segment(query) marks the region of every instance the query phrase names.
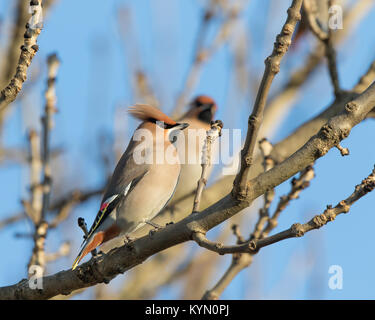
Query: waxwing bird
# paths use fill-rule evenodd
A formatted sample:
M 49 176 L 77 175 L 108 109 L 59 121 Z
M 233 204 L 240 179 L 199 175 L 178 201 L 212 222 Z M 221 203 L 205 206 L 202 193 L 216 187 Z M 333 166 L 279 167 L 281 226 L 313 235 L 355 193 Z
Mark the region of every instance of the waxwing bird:
M 177 123 L 154 106 L 137 104 L 129 109 L 129 113 L 142 121 L 133 135 L 127 148 L 117 165 L 107 187 L 102 200 L 99 211 L 78 255 L 73 264 L 73 271 L 83 257 L 103 243 L 121 235 L 127 235 L 148 223 L 164 208 L 174 193 L 180 172 L 180 163 L 174 143 L 179 132 L 189 126 L 187 123 Z M 167 159 L 167 155 L 173 160 Z
M 180 178 L 173 198 L 173 202 L 178 200 L 191 193 L 197 188 L 197 183 L 201 175 L 202 169 L 201 164 L 202 154 L 202 150 L 206 136 L 206 131 L 210 129 L 210 122 L 213 121 L 217 108 L 215 101 L 209 96 L 201 95 L 194 98 L 190 104 L 190 108 L 186 114 L 180 119 L 180 122 L 189 123 L 189 129 L 184 131 L 185 142 L 183 160 L 181 158 L 181 169 Z M 217 149 L 213 148 L 213 155 Z

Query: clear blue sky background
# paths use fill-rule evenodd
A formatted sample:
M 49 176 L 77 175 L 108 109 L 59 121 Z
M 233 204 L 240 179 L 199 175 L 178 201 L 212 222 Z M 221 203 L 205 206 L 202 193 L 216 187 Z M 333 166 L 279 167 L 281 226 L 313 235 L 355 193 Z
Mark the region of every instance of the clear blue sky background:
M 45 19 L 45 25 L 38 41 L 40 49 L 32 65 L 42 73 L 24 88 L 33 91 L 16 103 L 5 127 L 5 144 L 10 147 L 25 145 L 27 129 L 36 124 L 44 102 L 43 93 L 45 86 L 45 59 L 50 52 L 57 52 L 62 61 L 57 87 L 59 113 L 55 117 L 56 126 L 52 138 L 52 146 L 62 146 L 65 151 L 63 161 L 66 171 L 67 191 L 78 187 L 94 188 L 104 183 L 99 154 L 104 145 L 98 144 L 98 132 L 113 134 L 114 110 L 120 106 L 127 106 L 134 103 L 131 91 L 131 73 L 137 65 L 146 70 L 165 111 L 171 110 L 190 66 L 194 42 L 202 11 L 201 0 L 150 0 L 128 1 L 124 0 L 88 1 L 59 0 Z M 242 272 L 221 296 L 228 299 L 268 298 L 295 299 L 373 299 L 375 259 L 373 250 L 375 217 L 374 212 L 375 192 L 355 204 L 349 214 L 338 217 L 336 221 L 299 239 L 292 239 L 265 248 L 255 259 L 251 268 Z M 374 121 L 368 120 L 354 128 L 350 136 L 342 145 L 350 149 L 350 156 L 342 158 L 335 148 L 316 163 L 316 177 L 298 201 L 293 202 L 279 221 L 278 231 L 288 228 L 292 223 L 307 221 L 314 214 L 322 212 L 327 204 L 335 204 L 352 193 L 354 186 L 370 173 L 375 163 L 375 138 Z M 213 96 L 219 105 L 218 118 L 225 121 L 229 114 L 234 119 L 226 123 L 228 127 L 245 130 L 248 116 L 253 100 L 235 99 L 236 89 L 227 89 L 233 65 L 228 46 L 223 46 L 205 67 L 195 92 Z M 285 20 L 289 0 L 251 0 L 242 17 L 242 22 L 250 34 L 251 76 L 259 80 L 263 71 L 263 60 L 271 51 L 275 36 Z M 339 75 L 344 88 L 351 88 L 375 58 L 375 11 L 372 10 L 338 51 Z M 322 65 L 309 81 L 292 111 L 271 142 L 276 142 L 284 138 L 303 122 L 326 107 L 332 98 L 332 91 L 326 69 Z M 15 232 L 28 232 L 32 230 L 29 222 L 24 221 L 0 231 L 0 248 L 3 258 L 0 264 L 0 286 L 13 284 L 26 276 L 26 267 L 32 247 L 31 240 L 14 238 Z M 8 163 L 0 167 L 0 219 L 21 210 L 20 199 L 27 197 L 28 177 L 27 168 Z M 64 234 L 50 231 L 47 241 L 47 251 L 54 251 L 67 236 L 73 243 L 72 255 L 53 264 L 50 268 L 51 272 L 69 268 L 80 243 L 81 235 L 75 223 L 77 216 L 84 216 L 90 224 L 101 200 L 96 198 L 75 210 L 72 218 L 63 224 Z M 137 60 L 129 59 L 129 54 L 135 50 L 122 40 L 117 19 L 117 10 L 123 7 L 131 8 L 133 14 L 132 35 L 138 44 Z M 280 74 L 274 82 L 271 93 L 276 92 L 293 69 L 302 63 L 308 50 L 303 45 L 295 52 L 290 52 L 283 61 Z M 341 265 L 344 273 L 343 290 L 330 290 L 328 286 L 328 270 L 331 265 Z M 0 3 L 0 14 L 3 19 L 12 13 L 12 0 L 7 0 Z M 124 134 L 134 130 L 134 122 L 127 119 L 125 113 L 119 113 L 123 118 Z M 173 299 L 176 288 L 160 292 L 158 298 Z M 277 197 L 289 191 L 289 181 L 277 188 Z M 228 265 L 230 257 L 222 257 L 223 270 Z M 32 110 L 24 120 L 22 111 L 26 108 Z M 209 33 L 215 33 L 216 24 Z

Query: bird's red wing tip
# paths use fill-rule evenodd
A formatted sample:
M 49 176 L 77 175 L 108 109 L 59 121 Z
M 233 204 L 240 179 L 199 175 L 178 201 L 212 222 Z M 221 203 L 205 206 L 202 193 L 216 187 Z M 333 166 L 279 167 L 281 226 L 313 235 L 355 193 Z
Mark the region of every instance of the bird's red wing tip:
M 93 236 L 92 240 L 86 244 L 86 245 L 82 250 L 80 254 L 78 255 L 73 264 L 72 269 L 73 270 L 77 267 L 80 261 L 90 252 L 95 249 L 101 244 L 102 244 L 105 237 L 105 233 L 102 231 L 99 232 Z

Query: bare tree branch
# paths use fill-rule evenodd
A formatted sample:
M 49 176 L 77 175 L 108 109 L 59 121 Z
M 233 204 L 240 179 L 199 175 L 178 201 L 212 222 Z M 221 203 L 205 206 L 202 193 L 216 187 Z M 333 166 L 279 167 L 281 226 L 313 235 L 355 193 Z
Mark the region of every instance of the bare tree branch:
M 206 35 L 209 22 L 212 20 L 214 13 L 214 0 L 212 3 L 207 9 L 203 18 L 200 29 L 198 32 L 193 62 L 184 83 L 183 88 L 179 95 L 172 115 L 176 117 L 182 114 L 182 110 L 187 103 L 187 101 L 199 78 L 202 67 L 229 38 L 232 33 L 237 19 L 243 8 L 246 4 L 247 0 L 237 0 L 232 7 L 228 9 L 227 18 L 221 26 L 211 44 L 207 47 L 203 47 L 203 40 Z
M 255 226 L 255 229 L 253 233 L 254 238 L 258 238 L 263 230 L 264 226 L 269 220 L 269 209 L 273 200 L 275 192 L 273 188 L 264 194 L 264 203 L 263 207 L 259 211 L 259 217 L 257 222 Z M 263 159 L 263 163 L 264 171 L 265 172 L 271 169 L 275 164 L 274 160 L 270 156 L 271 151 L 273 146 L 268 140 L 264 138 L 264 139 L 260 140 L 259 145 Z
M 369 67 L 367 71 L 360 79 L 353 89 L 354 92 L 359 93 L 360 93 L 367 89 L 371 83 L 375 80 L 375 60 L 374 60 Z
M 310 77 L 320 64 L 325 55 L 324 45 L 319 40 L 300 68 L 296 70 L 291 74 L 290 79 L 281 89 L 276 95 L 271 98 L 265 111 L 263 123 L 259 133 L 260 136 L 269 136 L 277 130 L 279 120 L 290 108 L 295 100 L 300 88 Z M 352 32 L 355 26 L 370 10 L 374 3 L 372 0 L 364 0 L 355 2 L 352 6 L 348 8 L 344 14 L 344 18 L 343 22 L 345 28 L 334 33 L 332 36 L 333 41 L 336 46 L 344 40 L 350 32 Z M 361 93 L 370 85 L 372 81 L 370 81 L 366 88 L 355 90 L 357 93 Z
M 300 192 L 309 186 L 310 182 L 315 176 L 313 166 L 309 166 L 302 170 L 298 178 L 292 179 L 292 187 L 290 192 L 286 196 L 282 196 L 280 199 L 276 209 L 272 216 L 268 221 L 264 229 L 261 233 L 259 239 L 260 237 L 265 238 L 277 225 L 280 215 L 285 209 L 287 207 L 291 200 L 298 199 Z M 256 239 L 258 238 L 254 237 Z
M 24 42 L 21 48 L 21 52 L 15 74 L 6 88 L 3 89 L 0 94 L 0 127 L 2 127 L 2 123 L 4 119 L 5 112 L 9 104 L 15 100 L 18 94 L 21 91 L 24 81 L 25 83 L 27 70 L 30 65 L 33 58 L 38 50 L 37 39 L 41 31 L 41 21 L 36 21 L 35 25 L 26 24 L 26 31 L 24 35 Z M 42 0 L 38 1 L 31 1 L 30 4 L 33 3 L 33 8 L 35 9 L 32 15 L 33 16 L 37 17 L 38 12 L 34 7 L 41 7 L 42 3 Z M 36 2 L 39 4 L 35 6 L 34 2 Z
M 266 103 L 270 87 L 275 76 L 279 72 L 281 60 L 290 46 L 293 33 L 297 23 L 301 18 L 300 9 L 301 11 L 302 0 L 294 0 L 288 11 L 288 16 L 280 34 L 276 37 L 276 41 L 274 45 L 273 51 L 269 57 L 265 61 L 266 66 L 253 108 L 252 114 L 250 115 L 248 123 L 248 129 L 245 144 L 241 152 L 241 165 L 240 170 L 234 182 L 234 196 L 238 199 L 246 198 L 247 193 L 246 186 L 246 182 L 248 179 L 250 169 L 253 163 L 253 154 L 259 129 L 262 123 L 263 113 Z
M 211 123 L 211 129 L 206 132 L 206 137 L 204 146 L 202 150 L 202 171 L 200 179 L 199 179 L 194 199 L 194 203 L 192 213 L 199 211 L 200 202 L 203 190 L 206 185 L 208 177 L 208 170 L 211 165 L 211 160 L 212 152 L 211 150 L 212 144 L 221 134 L 221 130 L 224 124 L 219 120 Z
M 284 210 L 289 201 L 297 198 L 302 189 L 308 186 L 308 182 L 314 177 L 314 173 L 311 167 L 308 167 L 302 171 L 298 179 L 294 178 L 292 180 L 292 188 L 288 195 L 281 197 L 276 209 L 271 219 L 268 214 L 265 219 L 261 209 L 257 223 L 255 225 L 254 230 L 246 242 L 244 238 L 237 235 L 238 240 L 236 245 L 243 245 L 232 248 L 227 247 L 226 253 L 231 250 L 237 251 L 232 254 L 232 262 L 224 274 L 213 288 L 207 291 L 201 299 L 218 299 L 222 293 L 236 275 L 242 270 L 252 264 L 254 252 L 248 252 L 251 241 L 257 240 L 266 237 L 277 225 L 277 220 L 282 210 Z M 246 252 L 242 252 L 241 250 L 246 250 Z
M 45 241 L 49 225 L 46 221 L 46 213 L 49 207 L 49 199 L 51 191 L 52 181 L 50 162 L 50 131 L 53 126 L 53 114 L 57 111 L 56 106 L 56 97 L 55 86 L 57 71 L 60 63 L 55 53 L 49 56 L 47 61 L 48 65 L 48 73 L 47 88 L 45 94 L 46 101 L 45 114 L 42 118 L 43 130 L 43 149 L 42 166 L 43 180 L 40 186 L 41 186 L 43 192 L 42 205 L 35 221 L 34 246 L 31 258 L 30 257 L 29 267 L 33 265 L 38 265 L 44 269 L 46 262 L 44 248 Z
M 325 30 L 319 25 L 316 14 L 316 0 L 304 0 L 304 9 L 310 29 L 315 36 L 324 44 L 325 48 L 325 54 L 327 59 L 329 72 L 334 91 L 336 98 L 341 92 L 337 68 L 336 56 L 336 52 L 334 46 L 332 36 L 332 30 L 328 26 L 328 21 L 329 17 L 326 14 L 327 21 L 323 21 L 327 24 L 327 31 Z M 328 11 L 328 7 L 332 7 L 332 1 L 328 0 L 327 4 L 328 4 L 327 8 L 323 9 Z
M 286 239 L 303 236 L 307 232 L 318 229 L 327 223 L 334 220 L 339 213 L 347 213 L 353 203 L 375 188 L 375 168 L 367 178 L 363 180 L 361 184 L 356 186 L 355 191 L 346 199 L 340 202 L 333 208 L 328 205 L 324 213 L 315 216 L 308 222 L 304 224 L 294 224 L 288 229 L 266 238 L 267 233 L 262 234 L 262 238 L 254 238 L 246 242 L 242 242 L 235 246 L 218 246 L 206 239 L 202 240 L 206 248 L 220 254 L 233 253 L 232 263 L 222 277 L 214 287 L 205 293 L 202 299 L 207 300 L 218 299 L 225 289 L 239 272 L 250 265 L 252 262 L 254 254 L 258 253 L 261 248 Z
M 16 69 L 19 57 L 19 49 L 22 43 L 23 39 L 23 34 L 25 31 L 25 26 L 29 17 L 29 12 L 30 2 L 22 0 L 17 0 L 16 11 L 16 15 L 13 29 L 12 33 L 5 58 L 7 62 L 3 67 L 3 69 L 1 73 L 0 86 L 2 88 L 6 86 L 12 78 L 14 70 Z

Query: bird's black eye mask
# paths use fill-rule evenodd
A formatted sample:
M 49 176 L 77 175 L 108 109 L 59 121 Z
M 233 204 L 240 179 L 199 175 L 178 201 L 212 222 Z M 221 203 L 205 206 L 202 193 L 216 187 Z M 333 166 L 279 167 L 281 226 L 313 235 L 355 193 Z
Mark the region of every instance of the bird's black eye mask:
M 210 123 L 213 119 L 213 115 L 212 110 L 213 104 L 209 104 L 209 107 L 198 114 L 198 119 L 206 123 Z
M 204 103 L 199 101 L 195 101 L 194 104 L 196 108 L 203 108 L 201 107 L 205 108 L 204 107 L 208 109 L 210 109 L 215 105 L 212 103 L 206 103 L 208 102 Z
M 168 124 L 162 121 L 151 118 L 149 119 L 148 120 L 148 121 L 154 123 L 160 127 L 160 128 L 165 129 L 167 130 L 179 125 L 178 123 L 174 124 L 175 125 Z
M 200 109 L 202 110 L 198 115 L 198 119 L 206 123 L 210 123 L 213 119 L 213 115 L 212 110 L 214 106 L 214 103 L 204 103 L 199 101 L 195 101 L 194 104 L 195 107 Z

